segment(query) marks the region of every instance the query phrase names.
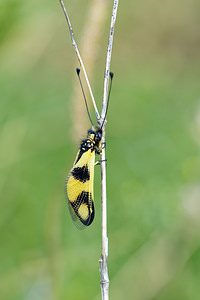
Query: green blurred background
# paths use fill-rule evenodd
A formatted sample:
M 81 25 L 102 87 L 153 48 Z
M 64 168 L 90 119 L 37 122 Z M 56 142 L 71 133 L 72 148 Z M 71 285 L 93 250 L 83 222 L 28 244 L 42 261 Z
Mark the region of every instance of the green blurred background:
M 200 300 L 200 151 L 200 0 L 157 1 L 153 0 L 120 1 L 117 19 L 111 69 L 115 74 L 108 116 L 107 131 L 107 178 L 109 255 L 110 299 L 161 300 Z M 96 216 L 93 225 L 84 231 L 78 231 L 72 223 L 64 197 L 64 180 L 73 163 L 77 150 L 72 139 L 73 119 L 70 112 L 73 81 L 77 60 L 73 50 L 63 14 L 58 1 L 43 1 L 1 0 L 0 7 L 0 193 L 0 296 L 1 300 L 64 299 L 101 299 L 99 282 L 100 278 L 98 261 L 101 251 L 100 173 L 99 167 L 95 167 L 95 198 Z M 105 58 L 112 5 L 112 0 L 107 7 L 108 13 L 101 40 L 92 83 L 99 108 L 102 92 Z M 64 1 L 68 8 L 78 44 L 81 38 L 81 31 L 87 17 L 90 1 Z

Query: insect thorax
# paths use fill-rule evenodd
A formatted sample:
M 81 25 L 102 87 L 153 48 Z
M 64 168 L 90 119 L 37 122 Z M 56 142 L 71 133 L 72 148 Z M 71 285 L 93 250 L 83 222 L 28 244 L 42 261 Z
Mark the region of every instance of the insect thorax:
M 102 129 L 98 127 L 91 128 L 93 129 L 88 130 L 88 133 L 87 138 L 82 141 L 80 148 L 80 150 L 84 152 L 89 150 L 90 149 L 92 150 L 90 151 L 95 151 L 96 154 L 101 154 L 101 150 L 102 146 L 101 147 L 102 133 Z

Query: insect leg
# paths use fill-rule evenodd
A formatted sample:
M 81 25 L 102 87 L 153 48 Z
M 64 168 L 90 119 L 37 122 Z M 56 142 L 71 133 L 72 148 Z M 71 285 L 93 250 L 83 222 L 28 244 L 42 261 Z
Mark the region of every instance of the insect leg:
M 94 165 L 97 166 L 95 165 L 100 165 L 102 161 L 103 163 L 105 161 L 106 163 L 107 159 L 104 160 L 100 160 L 96 161 Z
M 102 142 L 104 143 L 101 143 L 102 147 L 102 149 L 106 148 L 106 142 Z

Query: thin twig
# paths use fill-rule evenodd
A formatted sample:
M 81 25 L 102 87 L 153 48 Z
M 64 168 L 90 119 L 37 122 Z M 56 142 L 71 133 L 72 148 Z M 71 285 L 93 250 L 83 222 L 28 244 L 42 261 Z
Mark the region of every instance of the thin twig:
M 102 250 L 101 259 L 99 260 L 100 264 L 101 281 L 100 282 L 102 296 L 102 300 L 109 300 L 109 280 L 107 263 L 108 251 L 107 223 L 107 206 L 106 183 L 106 175 L 105 152 L 105 147 L 102 151 L 102 158 L 103 163 L 101 165 L 101 195 L 102 217 Z M 114 0 L 111 21 L 110 32 L 108 44 L 106 62 L 104 80 L 104 84 L 102 104 L 101 119 L 99 123 L 104 122 L 103 127 L 103 143 L 105 143 L 105 126 L 106 122 L 103 121 L 106 113 L 107 105 L 108 87 L 110 67 L 112 50 L 114 30 L 117 12 L 118 4 L 119 0 Z
M 104 78 L 104 84 L 103 93 L 102 104 L 101 117 L 101 121 L 103 120 L 106 112 L 107 104 L 108 87 L 109 79 L 110 65 L 111 61 L 112 49 L 114 32 L 115 24 L 116 19 L 117 11 L 119 0 L 114 0 L 113 8 L 112 13 L 111 22 L 109 39 L 108 44 L 107 52 L 105 69 Z
M 62 0 L 60 0 L 60 3 L 61 5 L 66 18 L 67 22 L 71 37 L 73 47 L 74 47 L 76 53 L 80 64 L 83 70 L 87 84 L 89 89 L 93 104 L 95 112 L 97 119 L 97 121 L 100 117 L 96 104 L 92 91 L 87 75 L 84 65 L 79 52 L 77 45 L 75 41 L 71 24 L 66 9 Z
M 96 74 L 96 69 L 95 65 L 98 55 L 100 42 L 104 31 L 105 25 L 105 21 L 109 12 L 107 8 L 108 4 L 108 0 L 90 0 L 90 5 L 87 12 L 86 21 L 84 24 L 84 27 L 81 31 L 81 35 L 80 44 L 78 45 L 81 56 L 87 71 L 88 78 L 94 78 L 94 74 Z M 71 98 L 71 104 L 70 109 L 72 113 L 71 116 L 73 122 L 72 123 L 71 137 L 77 146 L 80 142 L 80 138 L 85 137 L 85 131 L 89 125 L 88 115 L 84 114 L 85 108 L 80 87 L 77 83 L 77 77 L 73 82 L 73 92 Z M 85 92 L 87 99 L 88 97 L 87 89 L 86 88 Z M 91 101 L 88 101 L 88 105 L 90 109 Z M 96 102 L 98 109 L 99 110 L 98 102 Z M 92 87 L 92 83 L 90 82 L 90 83 Z M 96 123 L 96 120 L 93 121 Z M 96 95 L 95 98 L 96 101 Z

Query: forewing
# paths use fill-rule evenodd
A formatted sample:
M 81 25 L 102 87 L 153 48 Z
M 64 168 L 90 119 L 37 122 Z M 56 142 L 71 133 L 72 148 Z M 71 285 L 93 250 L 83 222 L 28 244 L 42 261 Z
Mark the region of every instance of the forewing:
M 69 209 L 72 219 L 78 229 L 83 229 L 91 224 L 94 218 L 95 210 L 94 212 L 93 191 L 94 169 L 95 154 L 93 150 L 93 153 L 90 148 L 89 150 L 85 152 L 80 155 L 80 151 L 78 154 L 79 159 L 75 161 L 75 163 L 66 180 L 66 185 L 65 189 L 66 193 L 66 197 Z

